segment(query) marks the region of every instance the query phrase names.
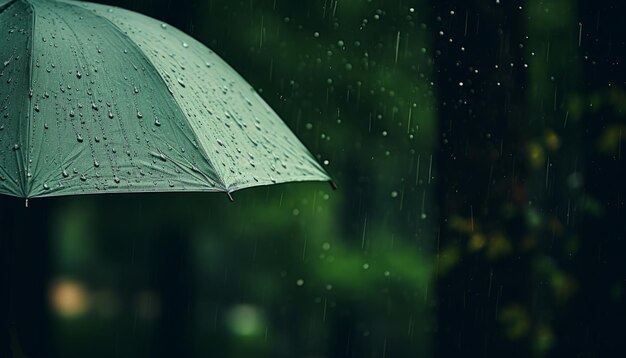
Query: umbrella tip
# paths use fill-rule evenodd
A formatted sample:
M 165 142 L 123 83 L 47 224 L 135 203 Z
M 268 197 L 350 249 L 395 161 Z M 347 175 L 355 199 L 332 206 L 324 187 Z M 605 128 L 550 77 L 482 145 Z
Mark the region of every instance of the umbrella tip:
M 230 192 L 226 192 L 227 195 L 230 202 L 234 202 L 234 199 Z
M 330 185 L 333 190 L 337 190 L 338 188 L 335 182 L 331 180 L 329 182 Z

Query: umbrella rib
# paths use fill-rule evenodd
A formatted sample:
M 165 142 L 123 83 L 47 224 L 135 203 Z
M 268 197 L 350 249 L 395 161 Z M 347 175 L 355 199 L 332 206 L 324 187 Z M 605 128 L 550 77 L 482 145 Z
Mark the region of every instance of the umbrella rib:
M 23 196 L 26 200 L 26 205 L 28 205 L 28 199 L 30 192 L 30 188 L 28 188 L 28 178 L 27 174 L 29 165 L 30 149 L 31 123 L 33 115 L 32 97 L 29 97 L 28 102 L 28 115 L 26 119 L 26 126 L 25 145 L 22 152 L 23 167 L 20 173 L 22 180 L 22 186 Z M 28 79 L 28 85 L 32 90 L 33 78 L 33 69 L 35 54 L 34 43 L 35 25 L 36 21 L 35 8 L 29 0 L 23 0 L 30 8 L 32 12 L 32 22 L 31 31 L 29 39 L 30 42 L 29 47 L 30 56 L 29 60 Z M 20 128 L 22 128 L 20 119 Z
M 162 75 L 141 47 L 140 47 L 119 27 L 109 19 L 96 13 L 92 13 L 105 21 L 117 31 L 119 35 L 125 37 L 136 50 L 142 54 L 147 63 L 151 66 L 154 73 L 158 74 L 158 78 L 166 90 L 168 86 Z M 225 182 L 223 176 L 218 172 L 219 168 L 213 163 L 209 157 L 209 151 L 203 145 L 195 131 L 191 129 L 191 133 L 201 150 L 202 157 L 206 160 L 215 173 L 219 183 L 221 185 L 225 192 L 228 192 L 228 187 Z M 191 127 L 191 125 L 183 109 L 176 99 L 176 98 L 172 96 L 172 100 L 183 117 Z M 79 3 L 71 1 L 62 1 L 63 3 L 80 9 L 84 11 L 90 11 L 79 4 Z M 206 180 L 209 176 L 205 173 L 201 173 Z
M 120 28 L 114 23 L 107 18 L 96 13 L 96 15 L 106 21 L 118 31 L 118 33 L 127 38 L 131 44 L 133 46 L 141 53 L 146 61 L 152 66 L 155 73 L 158 74 L 158 77 L 162 85 L 168 88 L 168 86 L 162 75 L 141 47 L 137 46 L 135 42 Z M 225 191 L 229 190 L 222 176 L 219 172 L 219 168 L 212 162 L 209 156 L 209 151 L 203 146 L 202 142 L 194 130 L 190 130 L 196 142 L 201 149 L 202 155 L 213 169 L 220 183 Z M 191 129 L 191 124 L 180 104 L 173 95 L 172 99 L 178 109 L 187 122 Z M 206 173 L 202 173 L 205 178 L 207 177 Z

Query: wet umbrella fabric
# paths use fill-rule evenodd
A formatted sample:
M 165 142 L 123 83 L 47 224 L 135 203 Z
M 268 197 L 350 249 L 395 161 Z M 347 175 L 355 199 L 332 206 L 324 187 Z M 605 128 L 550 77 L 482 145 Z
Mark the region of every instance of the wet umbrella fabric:
M 305 147 L 244 79 L 208 48 L 175 28 L 148 17 L 126 10 L 85 2 L 33 0 L 0 0 L 0 185 L 0 193 L 24 198 L 101 193 L 187 191 L 229 192 L 246 187 L 294 181 L 326 181 L 328 176 Z

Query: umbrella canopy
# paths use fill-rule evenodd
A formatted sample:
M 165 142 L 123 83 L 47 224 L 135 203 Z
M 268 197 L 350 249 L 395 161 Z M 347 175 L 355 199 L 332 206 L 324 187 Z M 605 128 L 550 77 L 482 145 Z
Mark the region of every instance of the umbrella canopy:
M 207 47 L 172 26 L 130 11 L 86 2 L 33 0 L 0 0 L 0 193 L 26 198 L 97 193 L 188 191 L 228 192 L 247 187 L 294 181 L 324 181 L 330 179 L 307 149 L 243 78 Z

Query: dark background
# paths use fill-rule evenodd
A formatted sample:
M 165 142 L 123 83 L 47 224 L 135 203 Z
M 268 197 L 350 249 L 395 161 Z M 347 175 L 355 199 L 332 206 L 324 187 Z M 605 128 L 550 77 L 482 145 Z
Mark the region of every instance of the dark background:
M 616 1 L 535 0 L 407 1 L 268 0 L 126 1 L 104 2 L 141 12 L 180 28 L 209 46 L 246 78 L 303 141 L 341 187 L 336 193 L 323 183 L 289 184 L 236 192 L 234 205 L 218 194 L 167 194 L 98 196 L 33 200 L 27 210 L 21 200 L 1 197 L 2 300 L 4 327 L 0 356 L 67 357 L 625 357 L 626 284 L 623 137 L 626 127 L 623 5 Z

